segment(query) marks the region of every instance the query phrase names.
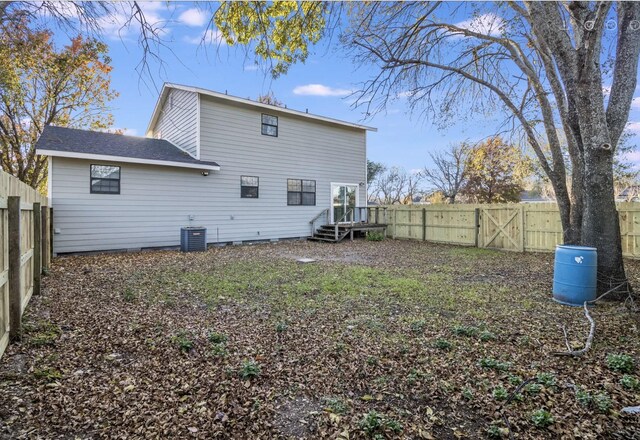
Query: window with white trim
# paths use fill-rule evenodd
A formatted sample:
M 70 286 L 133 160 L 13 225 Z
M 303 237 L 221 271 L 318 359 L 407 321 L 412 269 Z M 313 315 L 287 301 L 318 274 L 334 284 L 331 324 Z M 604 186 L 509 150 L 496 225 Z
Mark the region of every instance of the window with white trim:
M 262 120 L 261 118 L 262 126 L 261 131 L 262 135 L 277 137 L 278 135 L 278 117 L 266 114 L 262 114 Z
M 287 204 L 293 206 L 297 205 L 316 206 L 316 180 L 291 179 L 287 179 Z
M 259 198 L 259 177 L 255 176 L 241 176 L 241 198 Z
M 95 194 L 120 194 L 120 166 L 100 165 L 92 165 L 90 167 L 90 193 Z

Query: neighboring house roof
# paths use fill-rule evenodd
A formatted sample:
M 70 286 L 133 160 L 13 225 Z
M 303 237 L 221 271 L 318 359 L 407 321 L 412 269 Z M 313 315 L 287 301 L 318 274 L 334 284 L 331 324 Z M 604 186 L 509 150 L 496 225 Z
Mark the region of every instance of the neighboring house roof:
M 522 191 L 520 194 L 520 203 L 535 203 L 552 202 L 555 200 L 542 196 L 536 192 L 532 191 Z
M 109 133 L 52 126 L 46 126 L 36 144 L 36 153 L 40 155 L 96 160 L 109 160 L 122 162 L 137 163 L 217 171 L 221 168 L 217 163 L 197 160 L 167 140 L 131 136 Z
M 238 97 L 201 88 L 171 83 L 165 83 L 156 104 L 147 129 L 147 135 L 150 135 L 160 115 L 163 104 L 167 97 L 170 89 L 172 89 L 188 91 L 248 106 L 291 115 L 341 126 L 371 131 L 377 131 L 377 128 L 348 122 L 332 118 L 316 115 L 301 111 L 289 109 L 285 107 L 276 106 Z

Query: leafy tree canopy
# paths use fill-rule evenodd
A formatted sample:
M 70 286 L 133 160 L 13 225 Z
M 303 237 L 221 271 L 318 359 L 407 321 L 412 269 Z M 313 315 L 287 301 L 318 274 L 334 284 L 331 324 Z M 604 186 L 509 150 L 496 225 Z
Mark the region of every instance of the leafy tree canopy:
M 51 31 L 34 29 L 30 26 L 27 17 L 11 17 L 3 22 L 3 30 L 0 34 L 0 148 L 2 152 L 2 169 L 37 189 L 46 181 L 47 158 L 35 155 L 35 144 L 45 126 L 49 124 L 68 127 L 98 129 L 106 129 L 112 125 L 112 116 L 107 110 L 106 104 L 118 95 L 110 87 L 111 68 L 106 45 L 94 39 L 73 38 L 68 45 L 59 50 L 53 45 Z

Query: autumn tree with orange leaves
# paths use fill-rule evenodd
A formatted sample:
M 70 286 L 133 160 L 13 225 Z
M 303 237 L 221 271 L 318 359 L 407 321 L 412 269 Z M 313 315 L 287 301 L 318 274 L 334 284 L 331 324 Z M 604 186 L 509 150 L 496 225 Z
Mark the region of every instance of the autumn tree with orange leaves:
M 25 18 L 13 17 L 9 20 L 4 20 L 0 37 L 0 141 L 2 169 L 33 187 L 42 189 L 46 183 L 47 169 L 47 158 L 35 155 L 35 144 L 45 126 L 49 124 L 77 128 L 106 129 L 112 125 L 112 115 L 108 112 L 107 103 L 118 95 L 111 89 L 110 80 L 111 67 L 106 45 L 93 39 L 74 38 L 62 49 L 58 50 L 52 40 L 52 33 L 44 30 L 33 29 Z

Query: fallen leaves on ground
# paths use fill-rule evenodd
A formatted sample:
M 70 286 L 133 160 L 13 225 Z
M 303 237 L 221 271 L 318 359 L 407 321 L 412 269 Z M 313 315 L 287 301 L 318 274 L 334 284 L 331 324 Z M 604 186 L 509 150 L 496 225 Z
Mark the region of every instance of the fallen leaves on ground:
M 33 298 L 25 318 L 25 337 L 21 343 L 11 345 L 0 362 L 0 438 L 326 438 L 330 439 L 389 438 L 421 439 L 508 437 L 505 414 L 516 438 L 634 438 L 640 430 L 640 417 L 618 413 L 621 407 L 639 405 L 638 372 L 638 320 L 618 303 L 600 303 L 592 312 L 598 324 L 594 346 L 583 359 L 553 357 L 549 353 L 566 349 L 560 325 L 565 323 L 574 346 L 580 346 L 588 329 L 581 309 L 562 306 L 551 301 L 553 254 L 520 254 L 406 241 L 358 242 L 329 245 L 300 242 L 217 248 L 199 254 L 165 251 L 56 258 L 49 276 L 44 278 L 44 294 Z M 635 370 L 626 374 L 608 368 L 606 358 L 612 353 L 629 355 L 635 362 Z M 637 287 L 640 264 L 629 261 L 628 271 Z M 506 404 L 507 398 L 521 382 L 535 378 Z M 315 263 L 299 264 L 300 257 L 314 258 Z

